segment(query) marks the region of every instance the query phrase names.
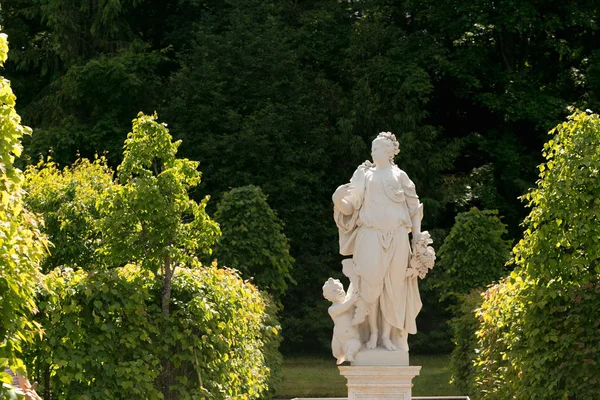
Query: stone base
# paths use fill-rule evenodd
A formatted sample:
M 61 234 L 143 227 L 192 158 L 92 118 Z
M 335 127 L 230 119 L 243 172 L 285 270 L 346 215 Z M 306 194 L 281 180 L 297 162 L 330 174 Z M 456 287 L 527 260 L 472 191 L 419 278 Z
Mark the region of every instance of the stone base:
M 388 351 L 387 349 L 380 347 L 370 350 L 363 347 L 355 356 L 351 365 L 356 366 L 409 366 L 409 354 L 406 350 Z
M 420 373 L 421 366 L 361 366 L 353 365 L 351 366 L 339 366 L 340 373 L 347 378 L 348 394 L 348 400 L 412 400 L 412 379 Z
M 418 397 L 413 397 L 412 400 L 469 400 L 471 399 L 467 396 L 422 396 Z M 347 398 L 295 398 L 291 400 L 347 400 Z

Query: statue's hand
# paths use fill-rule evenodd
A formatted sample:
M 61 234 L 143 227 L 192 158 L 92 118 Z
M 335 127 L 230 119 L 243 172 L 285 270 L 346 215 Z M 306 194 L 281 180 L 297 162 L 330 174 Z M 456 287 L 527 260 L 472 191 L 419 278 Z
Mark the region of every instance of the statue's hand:
M 357 168 L 364 170 L 375 167 L 375 164 L 369 160 L 367 160 Z
M 419 273 L 415 268 L 408 268 L 407 271 L 406 276 L 409 278 L 416 277 L 420 274 Z
M 354 188 L 354 187 L 355 186 L 350 183 L 339 186 L 338 188 L 337 188 L 332 197 L 334 204 L 338 205 L 345 197 L 349 196 Z

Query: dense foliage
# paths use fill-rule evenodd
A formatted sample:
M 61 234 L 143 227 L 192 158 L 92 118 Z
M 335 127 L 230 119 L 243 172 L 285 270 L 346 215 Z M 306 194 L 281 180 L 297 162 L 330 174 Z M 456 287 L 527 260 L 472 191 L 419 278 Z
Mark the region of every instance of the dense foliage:
M 531 211 L 525 222 L 526 230 L 523 239 L 513 248 L 515 269 L 506 280 L 488 290 L 481 308 L 477 348 L 476 370 L 473 379 L 483 399 L 521 398 L 532 399 L 594 399 L 600 391 L 600 377 L 598 366 L 600 355 L 600 331 L 598 301 L 600 297 L 600 245 L 597 239 L 600 233 L 600 221 L 597 214 L 600 185 L 597 175 L 600 168 L 600 119 L 599 115 L 576 111 L 569 119 L 552 130 L 553 137 L 543 148 L 547 162 L 540 165 L 540 177 L 537 188 L 526 195 Z
M 133 121 L 133 128 L 125 142 L 123 160 L 117 169 L 119 184 L 111 186 L 97 206 L 100 213 L 99 228 L 103 236 L 102 245 L 98 250 L 106 264 L 113 266 L 135 262 L 155 273 L 162 283 L 162 310 L 168 316 L 170 303 L 170 282 L 178 266 L 194 264 L 198 253 L 209 254 L 219 234 L 218 226 L 205 211 L 209 196 L 198 203 L 189 197 L 188 191 L 200 183 L 201 174 L 198 170 L 198 162 L 176 157 L 181 141 L 174 142 L 165 125 L 156 122 L 156 115 L 150 116 L 141 113 Z
M 449 298 L 454 302 L 474 288 L 483 287 L 497 280 L 506 274 L 505 264 L 509 260 L 511 241 L 503 239 L 507 233 L 506 226 L 497 215 L 497 211 L 487 210 L 482 211 L 473 207 L 470 211 L 458 214 L 451 230 L 437 253 L 436 270 L 436 287 L 441 293 L 441 299 Z
M 111 167 L 120 163 L 120 149 L 133 114 L 158 110 L 176 138 L 185 138 L 184 157 L 202 162 L 206 176 L 194 194 L 197 200 L 209 193 L 217 199 L 232 188 L 250 185 L 261 186 L 284 225 L 284 233 L 290 240 L 290 252 L 296 261 L 291 275 L 298 285 L 286 291 L 284 328 L 296 347 L 312 348 L 329 340 L 326 312 L 315 318 L 314 307 L 321 307 L 320 284 L 329 276 L 339 274 L 335 225 L 331 221 L 331 192 L 349 178 L 354 168 L 368 156 L 368 142 L 380 131 L 393 131 L 399 136 L 402 151 L 396 163 L 412 177 L 425 207 L 425 225 L 440 244 L 455 215 L 475 205 L 483 209 L 498 209 L 513 239 L 521 234 L 519 224 L 526 213 L 518 199 L 536 180 L 535 168 L 546 131 L 564 118 L 568 104 L 593 109 L 599 104 L 600 84 L 597 7 L 594 1 L 504 2 L 417 0 L 314 1 L 288 2 L 248 0 L 203 1 L 157 0 L 70 1 L 64 0 L 3 0 L 0 18 L 15 44 L 15 54 L 6 70 L 20 96 L 19 106 L 26 123 L 37 129 L 26 148 L 34 163 L 53 148 L 53 159 L 67 166 L 80 154 L 89 158 L 106 150 Z
M 461 296 L 453 311 L 454 316 L 449 322 L 452 332 L 452 339 L 454 346 L 452 351 L 450 367 L 452 372 L 452 378 L 451 383 L 455 385 L 461 394 L 472 396 L 474 399 L 480 391 L 475 383 L 475 360 L 477 356 L 476 350 L 478 341 L 477 332 L 480 327 L 480 321 L 477 315 L 483 301 L 482 292 L 484 288 L 474 288 L 468 294 Z
M 41 162 L 34 166 L 29 166 L 25 172 L 24 188 L 26 192 L 25 200 L 28 207 L 34 212 L 42 216 L 44 223 L 42 230 L 54 245 L 49 256 L 45 258 L 42 266 L 44 272 L 48 272 L 58 266 L 80 267 L 89 270 L 95 269 L 102 264 L 97 251 L 101 243 L 101 234 L 96 225 L 100 215 L 95 205 L 113 184 L 113 172 L 101 157 L 93 161 L 78 159 L 73 165 L 61 168 L 53 161 Z
M 495 210 L 480 210 L 473 206 L 469 211 L 460 213 L 456 216 L 454 224 L 437 252 L 436 266 L 426 279 L 420 286 L 423 302 L 423 315 L 418 321 L 419 331 L 412 341 L 411 348 L 419 352 L 435 353 L 455 351 L 460 352 L 458 362 L 463 363 L 462 357 L 471 357 L 470 353 L 463 353 L 461 340 L 471 340 L 463 337 L 463 333 L 475 333 L 462 324 L 474 319 L 472 315 L 464 316 L 465 306 L 462 302 L 462 297 L 467 295 L 473 288 L 483 288 L 507 273 L 505 266 L 510 254 L 510 240 L 506 240 L 507 228 Z
M 253 286 L 243 281 L 234 271 L 221 268 L 179 268 L 173 278 L 171 315 L 164 320 L 161 303 L 161 285 L 147 269 L 131 264 L 124 267 L 93 273 L 67 268 L 54 270 L 45 277 L 46 288 L 41 295 L 39 319 L 46 333 L 31 351 L 29 357 L 32 369 L 38 372 L 41 392 L 48 398 L 65 399 L 162 399 L 163 359 L 168 358 L 172 361 L 173 391 L 178 399 L 255 399 L 266 391 L 270 373 L 264 354 L 276 336 L 277 326 L 269 315 L 262 294 Z
M 251 279 L 262 290 L 266 291 L 279 301 L 285 292 L 291 279 L 291 270 L 294 260 L 289 254 L 289 242 L 283 232 L 283 224 L 267 203 L 267 198 L 260 188 L 252 186 L 233 189 L 225 194 L 217 206 L 215 219 L 219 224 L 222 234 L 215 249 L 214 254 L 220 264 L 239 270 L 244 278 Z
M 174 143 L 165 125 L 140 112 L 125 143 L 123 161 L 114 175 L 104 158 L 78 160 L 70 167 L 60 168 L 54 161 L 42 162 L 26 170 L 27 203 L 46 220 L 45 230 L 58 250 L 45 259 L 46 268 L 59 267 L 47 275 L 42 290 L 42 314 L 37 318 L 47 334 L 28 353 L 28 360 L 40 381 L 46 398 L 128 398 L 132 395 L 141 398 L 266 398 L 272 395 L 280 378 L 281 355 L 278 350 L 281 339 L 276 307 L 269 295 L 261 293 L 231 270 L 200 266 L 199 257 L 208 258 L 220 232 L 217 224 L 205 212 L 208 197 L 198 204 L 188 194 L 200 181 L 199 163 L 176 157 L 180 141 Z M 263 231 L 262 236 L 269 243 L 282 237 L 281 231 Z
M 526 228 L 523 239 L 514 247 L 515 264 L 524 273 L 534 279 L 549 281 L 558 277 L 567 282 L 585 283 L 593 276 L 599 273 L 600 245 L 596 239 L 600 236 L 600 225 L 597 213 L 600 202 L 598 194 L 600 190 L 600 120 L 599 115 L 581 111 L 576 111 L 564 122 L 551 131 L 552 139 L 545 144 L 543 154 L 547 161 L 539 166 L 540 178 L 536 188 L 524 196 L 532 210 L 523 223 Z
M 40 277 L 39 264 L 47 248 L 46 238 L 40 233 L 40 222 L 36 215 L 29 212 L 24 204 L 22 187 L 23 175 L 14 165 L 15 159 L 21 155 L 22 149 L 21 140 L 24 134 L 30 134 L 30 129 L 20 124 L 21 120 L 15 109 L 15 96 L 12 92 L 9 81 L 0 75 L 0 397 L 4 398 L 6 391 L 4 383 L 12 384 L 12 378 L 5 371 L 6 367 L 22 374 L 26 373 L 21 357 L 22 347 L 32 340 L 35 334 L 40 334 L 39 326 L 32 320 L 32 315 L 37 309 L 35 301 L 35 289 Z M 0 33 L 0 67 L 6 61 L 8 50 L 7 36 Z

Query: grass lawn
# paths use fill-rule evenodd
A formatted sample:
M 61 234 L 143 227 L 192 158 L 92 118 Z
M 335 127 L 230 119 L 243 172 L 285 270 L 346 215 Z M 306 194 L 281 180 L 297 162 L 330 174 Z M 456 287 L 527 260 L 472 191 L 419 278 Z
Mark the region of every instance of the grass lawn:
M 275 397 L 279 399 L 289 399 L 297 397 L 347 397 L 346 379 L 340 375 L 333 357 L 322 356 L 324 357 L 310 357 L 290 358 L 285 360 L 283 366 L 283 382 Z M 411 355 L 409 364 L 422 366 L 421 375 L 414 379 L 413 396 L 443 396 L 460 395 L 455 388 L 448 383 L 450 379 L 449 362 L 449 355 Z

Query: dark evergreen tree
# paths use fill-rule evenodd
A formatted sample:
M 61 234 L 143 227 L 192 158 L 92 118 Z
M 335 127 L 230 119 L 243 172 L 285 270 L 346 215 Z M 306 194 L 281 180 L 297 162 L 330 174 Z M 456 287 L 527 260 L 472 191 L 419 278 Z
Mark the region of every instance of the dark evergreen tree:
M 402 147 L 396 163 L 414 179 L 425 207 L 425 224 L 439 247 L 456 214 L 473 206 L 500 210 L 512 238 L 520 235 L 519 223 L 526 214 L 518 199 L 537 179 L 535 171 L 546 130 L 564 118 L 568 104 L 595 109 L 600 103 L 600 52 L 595 1 L 505 2 L 429 0 L 406 1 L 370 0 L 349 2 L 307 0 L 292 2 L 265 1 L 117 0 L 111 2 L 54 0 L 4 0 L 0 18 L 12 41 L 11 60 L 5 69 L 19 98 L 19 112 L 36 133 L 25 145 L 32 162 L 51 151 L 59 164 L 68 165 L 80 154 L 89 157 L 108 150 L 109 165 L 118 165 L 121 145 L 136 112 L 158 110 L 175 137 L 184 139 L 183 155 L 200 162 L 206 178 L 194 194 L 198 200 L 207 192 L 218 199 L 233 187 L 260 185 L 283 223 L 296 262 L 292 274 L 298 285 L 289 289 L 283 302 L 288 306 L 282 318 L 288 345 L 327 345 L 330 330 L 320 293 L 322 282 L 330 275 L 340 276 L 335 227 L 331 219 L 331 192 L 350 177 L 355 166 L 367 158 L 369 141 L 380 131 L 394 131 Z M 426 283 L 423 289 L 433 302 L 423 310 L 424 326 L 437 299 Z

